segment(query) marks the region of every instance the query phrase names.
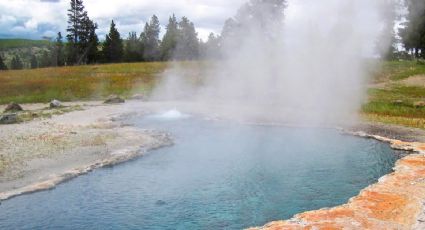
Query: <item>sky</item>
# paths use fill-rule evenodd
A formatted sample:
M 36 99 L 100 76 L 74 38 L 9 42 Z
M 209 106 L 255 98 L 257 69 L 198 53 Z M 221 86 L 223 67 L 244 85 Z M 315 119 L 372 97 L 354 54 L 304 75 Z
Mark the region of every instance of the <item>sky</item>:
M 167 24 L 169 16 L 175 13 L 178 18 L 185 16 L 195 23 L 199 37 L 205 40 L 211 32 L 220 33 L 223 24 L 226 19 L 234 15 L 237 10 L 246 0 L 133 0 L 84 0 L 84 4 L 89 15 L 99 26 L 97 33 L 102 40 L 108 31 L 112 19 L 114 19 L 121 34 L 125 38 L 131 30 L 141 34 L 145 23 L 154 13 L 158 16 L 163 27 Z M 22 38 L 39 39 L 44 36 L 55 37 L 58 32 L 66 33 L 67 21 L 67 10 L 69 7 L 69 0 L 0 0 L 0 38 Z

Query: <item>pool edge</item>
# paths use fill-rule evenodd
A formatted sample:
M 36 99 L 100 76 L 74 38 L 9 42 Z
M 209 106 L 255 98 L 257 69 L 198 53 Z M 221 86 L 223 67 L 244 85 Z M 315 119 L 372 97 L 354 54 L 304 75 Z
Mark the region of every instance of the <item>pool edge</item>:
M 417 142 L 405 142 L 376 135 L 371 135 L 364 132 L 347 132 L 350 134 L 365 138 L 372 138 L 384 142 L 389 143 L 392 149 L 416 152 L 397 161 L 393 173 L 388 174 L 380 178 L 378 182 L 365 188 L 356 196 L 350 199 L 348 203 L 339 206 L 301 213 L 288 220 L 271 222 L 261 227 L 249 228 L 249 230 L 310 229 L 425 229 L 425 161 L 425 143 Z

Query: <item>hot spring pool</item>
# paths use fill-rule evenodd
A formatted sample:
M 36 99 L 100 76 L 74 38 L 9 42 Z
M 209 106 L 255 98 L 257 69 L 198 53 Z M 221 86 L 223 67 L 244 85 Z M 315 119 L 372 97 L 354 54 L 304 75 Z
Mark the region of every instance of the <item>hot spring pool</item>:
M 152 117 L 134 119 L 130 121 L 140 128 L 167 130 L 174 135 L 176 145 L 154 151 L 144 157 L 118 166 L 97 170 L 87 175 L 79 177 L 52 190 L 19 197 L 3 202 L 0 206 L 0 229 L 204 229 L 237 229 L 261 225 L 273 220 L 286 219 L 300 212 L 338 205 L 343 203 L 383 175 L 389 173 L 398 155 L 387 145 L 377 141 L 340 134 L 334 130 L 303 129 L 295 128 L 239 125 L 222 121 L 208 121 L 182 116 Z

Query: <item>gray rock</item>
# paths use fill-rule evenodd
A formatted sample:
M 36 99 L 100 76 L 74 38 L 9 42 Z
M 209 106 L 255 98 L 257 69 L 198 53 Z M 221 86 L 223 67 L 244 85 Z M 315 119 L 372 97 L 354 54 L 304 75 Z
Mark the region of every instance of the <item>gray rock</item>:
M 125 100 L 122 98 L 116 95 L 113 95 L 109 96 L 107 100 L 103 103 L 108 104 L 116 104 L 125 103 Z
M 50 104 L 50 108 L 58 108 L 62 107 L 62 102 L 58 100 L 54 99 L 56 100 L 51 101 Z
M 11 112 L 23 111 L 23 108 L 18 104 L 13 102 L 11 103 L 5 108 L 4 113 Z
M 6 114 L 0 115 L 0 124 L 14 124 L 19 122 L 19 121 L 18 117 L 16 113 L 9 113 L 11 114 Z
M 145 96 L 142 94 L 136 94 L 132 96 L 131 99 L 136 100 L 145 100 Z

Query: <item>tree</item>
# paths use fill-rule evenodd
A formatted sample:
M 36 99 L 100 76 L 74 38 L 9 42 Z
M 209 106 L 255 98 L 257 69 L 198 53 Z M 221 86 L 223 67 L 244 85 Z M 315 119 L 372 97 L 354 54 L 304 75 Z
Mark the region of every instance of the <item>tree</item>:
M 31 69 L 35 69 L 38 68 L 38 64 L 37 57 L 34 55 L 31 56 L 30 65 Z
M 147 61 L 154 61 L 159 60 L 160 50 L 159 51 L 160 43 L 159 39 L 160 29 L 160 24 L 158 19 L 156 15 L 153 15 L 149 22 L 145 24 L 145 26 L 144 30 L 141 35 L 141 40 L 143 44 L 144 48 L 144 59 Z
M 138 37 L 136 32 L 130 32 L 128 37 L 125 43 L 124 58 L 125 61 L 129 62 L 133 62 L 142 61 L 143 59 L 143 46 Z
M 12 59 L 11 64 L 11 69 L 14 70 L 19 70 L 23 69 L 23 64 L 19 56 L 15 55 Z
M 212 59 L 219 58 L 220 54 L 219 52 L 220 48 L 220 36 L 216 36 L 214 33 L 210 33 L 207 42 L 201 42 L 200 47 L 200 56 L 205 59 Z
M 123 51 L 124 53 L 123 46 L 123 42 L 121 38 L 120 34 L 116 28 L 116 26 L 113 20 L 112 20 L 109 33 L 106 37 L 105 41 L 103 45 L 103 50 L 102 48 L 104 58 L 106 62 L 121 62 L 123 57 Z
M 84 6 L 82 0 L 70 0 L 70 8 L 68 11 L 68 24 L 67 33 L 68 31 L 67 37 L 68 41 L 67 50 L 67 59 L 70 64 L 77 64 L 79 59 L 80 51 L 78 45 L 79 45 L 82 28 L 82 22 L 85 15 Z
M 408 9 L 407 21 L 404 25 L 404 27 L 400 32 L 400 36 L 402 37 L 402 41 L 407 51 L 413 52 L 416 58 L 420 57 L 420 55 L 425 58 L 425 2 L 422 0 L 406 0 L 407 9 Z
M 67 46 L 67 59 L 70 65 L 71 64 L 92 63 L 96 61 L 97 57 L 98 49 L 98 38 L 95 32 L 97 28 L 97 24 L 92 21 L 88 16 L 88 12 L 84 10 L 83 0 L 70 0 L 70 8 L 68 11 L 68 20 L 67 37 L 68 41 Z
M 165 60 L 164 61 L 172 59 L 177 45 L 178 33 L 178 23 L 176 18 L 174 14 L 169 18 L 169 22 L 166 28 L 166 32 L 162 40 L 160 48 L 160 56 L 161 60 Z
M 198 40 L 196 31 L 193 23 L 189 21 L 189 19 L 185 17 L 184 16 L 178 24 L 179 27 L 177 43 L 175 54 L 175 58 L 179 60 L 191 60 L 195 59 L 199 57 L 199 40 Z
M 99 57 L 99 50 L 98 52 L 99 41 L 98 37 L 96 33 L 96 29 L 98 28 L 98 25 L 91 20 L 90 20 L 88 16 L 86 16 L 83 21 L 83 27 L 84 31 L 82 39 L 82 45 L 81 43 L 82 48 L 84 51 L 82 59 L 86 63 L 90 64 L 95 63 L 98 61 Z
M 43 51 L 40 58 L 39 62 L 39 66 L 40 68 L 44 68 L 52 66 L 52 59 L 53 59 L 51 55 L 48 55 L 52 52 L 49 53 L 47 50 L 43 50 Z
M 3 60 L 2 56 L 0 54 L 0 70 L 7 70 L 8 69 Z
M 54 66 L 63 66 L 64 64 L 64 57 L 62 36 L 61 32 L 58 32 L 57 37 L 55 43 L 54 51 L 53 55 L 54 61 Z

